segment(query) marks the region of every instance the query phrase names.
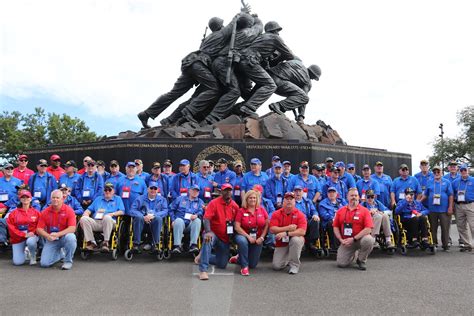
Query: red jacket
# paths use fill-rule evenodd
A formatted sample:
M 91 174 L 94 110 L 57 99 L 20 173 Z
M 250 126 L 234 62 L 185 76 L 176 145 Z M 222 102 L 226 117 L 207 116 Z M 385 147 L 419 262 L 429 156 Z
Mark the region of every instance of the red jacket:
M 61 167 L 56 168 L 52 168 L 52 166 L 49 166 L 46 171 L 55 177 L 58 182 L 59 180 L 59 179 L 61 175 L 66 173 L 64 169 Z
M 22 208 L 17 208 L 11 212 L 7 219 L 8 230 L 9 230 L 11 244 L 14 244 L 22 242 L 26 240 L 25 233 L 25 228 L 29 232 L 35 233 L 41 212 L 31 207 L 26 211 Z

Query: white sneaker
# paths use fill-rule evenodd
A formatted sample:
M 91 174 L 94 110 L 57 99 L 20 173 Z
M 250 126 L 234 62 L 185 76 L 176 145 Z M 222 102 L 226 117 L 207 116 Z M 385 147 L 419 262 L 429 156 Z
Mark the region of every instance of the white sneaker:
M 290 267 L 289 272 L 287 273 L 292 274 L 297 274 L 298 272 L 298 268 L 294 267 Z
M 36 265 L 37 263 L 36 258 L 32 257 L 34 258 L 30 258 L 30 262 L 29 265 L 32 266 Z
M 71 270 L 72 268 L 72 263 L 70 262 L 66 262 L 62 265 L 61 269 L 64 270 Z
M 25 252 L 25 260 L 30 260 L 30 253 L 29 249 L 25 247 L 24 254 Z

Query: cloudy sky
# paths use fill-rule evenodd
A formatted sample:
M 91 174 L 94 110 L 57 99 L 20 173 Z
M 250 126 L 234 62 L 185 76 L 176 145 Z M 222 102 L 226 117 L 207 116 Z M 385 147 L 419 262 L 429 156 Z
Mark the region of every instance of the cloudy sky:
M 456 123 L 456 112 L 466 106 L 474 104 L 474 42 L 472 38 L 474 1 L 403 0 L 393 1 L 315 1 L 248 0 L 263 21 L 277 20 L 283 28 L 281 35 L 293 52 L 307 64 L 317 63 L 322 69 L 322 79 L 313 85 L 307 110 L 307 124 L 321 119 L 338 131 L 349 145 L 375 147 L 412 154 L 414 166 L 431 153 L 431 143 L 439 133 L 438 124 L 443 122 L 446 136 L 459 135 L 459 129 Z M 138 130 L 141 126 L 135 115 L 154 101 L 159 95 L 168 91 L 180 73 L 180 60 L 189 52 L 198 49 L 208 18 L 220 15 L 227 23 L 241 7 L 238 0 L 111 1 L 48 1 L 0 0 L 0 110 L 32 112 L 34 107 L 41 106 L 48 112 L 67 113 L 85 120 L 92 130 L 101 135 L 114 135 L 123 130 Z M 149 121 L 155 126 L 179 104 L 179 100 L 155 121 Z M 258 112 L 262 115 L 269 111 L 265 104 Z

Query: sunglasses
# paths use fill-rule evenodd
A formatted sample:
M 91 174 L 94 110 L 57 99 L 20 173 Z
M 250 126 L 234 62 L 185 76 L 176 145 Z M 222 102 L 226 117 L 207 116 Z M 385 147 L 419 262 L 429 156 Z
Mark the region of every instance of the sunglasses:
M 373 199 L 376 197 L 374 196 L 367 196 L 367 199 Z
M 30 196 L 24 195 L 20 197 L 20 199 L 29 198 L 31 197 L 28 197 Z
M 113 164 L 109 166 L 112 168 L 115 168 L 119 166 L 117 165 Z
M 57 159 L 52 161 L 56 162 L 60 162 L 62 160 L 59 159 Z
M 406 168 L 404 168 L 400 170 L 404 171 L 408 171 L 408 169 Z
M 414 196 L 414 193 L 408 193 L 405 195 L 410 196 Z
M 26 162 L 29 160 L 24 159 L 20 159 L 19 162 Z
M 13 170 L 13 168 L 11 167 L 6 167 L 8 168 L 4 168 L 4 170 Z
M 88 167 L 94 167 L 96 165 L 92 164 L 87 164 Z
M 441 171 L 439 170 L 434 170 L 433 173 L 441 173 Z
M 113 190 L 110 188 L 105 188 L 104 191 L 106 192 L 110 192 Z
M 348 168 L 348 170 L 355 170 L 355 168 Z
M 309 167 L 307 166 L 302 166 L 299 168 L 304 169 L 309 169 Z
M 287 196 L 289 197 L 285 197 L 284 199 L 289 200 L 291 200 L 295 198 L 291 196 Z
M 48 166 L 44 164 L 42 164 L 38 166 L 42 167 L 46 167 Z
M 150 190 L 158 190 L 158 187 L 149 187 Z

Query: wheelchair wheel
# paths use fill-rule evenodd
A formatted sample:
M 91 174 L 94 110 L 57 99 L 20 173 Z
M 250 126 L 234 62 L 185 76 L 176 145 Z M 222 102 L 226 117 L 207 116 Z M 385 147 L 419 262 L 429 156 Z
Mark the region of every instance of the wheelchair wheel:
M 156 255 L 156 257 L 158 261 L 162 261 L 164 258 L 164 252 L 160 250 Z
M 330 252 L 329 249 L 323 249 L 323 253 L 325 257 L 329 257 L 330 256 Z
M 324 256 L 324 252 L 323 249 L 318 249 L 315 254 L 317 258 L 321 258 Z
M 113 249 L 111 253 L 111 256 L 113 260 L 117 260 L 118 259 L 118 255 L 119 255 L 118 249 Z
M 165 250 L 163 253 L 163 257 L 165 260 L 169 260 L 171 257 L 171 252 L 169 250 Z
M 80 253 L 81 259 L 86 260 L 88 260 L 90 255 L 87 251 L 81 251 Z
M 407 254 L 407 250 L 406 246 L 401 246 L 400 248 L 400 252 L 402 255 L 406 255 Z
M 129 249 L 127 249 L 124 254 L 124 257 L 127 261 L 131 261 L 133 258 L 133 252 Z
M 435 255 L 436 253 L 436 246 L 431 246 L 428 248 L 431 255 Z
M 395 248 L 387 248 L 387 253 L 391 255 L 395 254 L 396 250 Z

